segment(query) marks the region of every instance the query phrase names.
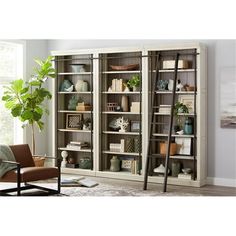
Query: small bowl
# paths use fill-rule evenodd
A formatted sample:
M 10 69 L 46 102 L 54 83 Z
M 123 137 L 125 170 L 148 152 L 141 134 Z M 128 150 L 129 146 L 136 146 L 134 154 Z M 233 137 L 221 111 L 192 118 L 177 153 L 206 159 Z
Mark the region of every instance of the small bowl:
M 193 86 L 189 86 L 185 88 L 187 89 L 185 90 L 190 91 L 194 91 L 195 87 Z
M 192 168 L 183 168 L 182 171 L 184 174 L 190 174 L 192 170 L 190 169 Z

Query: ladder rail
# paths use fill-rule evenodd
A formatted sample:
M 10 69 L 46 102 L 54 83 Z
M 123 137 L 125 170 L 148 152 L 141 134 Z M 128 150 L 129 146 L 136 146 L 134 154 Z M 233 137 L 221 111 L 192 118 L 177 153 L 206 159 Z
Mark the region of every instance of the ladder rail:
M 152 110 L 153 108 L 154 103 L 155 105 L 155 91 L 159 74 L 159 70 L 160 68 L 159 64 L 160 60 L 160 53 L 158 53 L 157 56 L 156 68 L 155 75 L 154 83 L 151 84 L 153 84 L 152 89 L 151 106 Z M 148 143 L 146 158 L 146 161 L 144 177 L 144 184 L 143 189 L 146 190 L 147 188 L 148 175 L 149 169 L 150 157 L 149 159 L 150 151 L 150 140 Z M 149 137 L 149 141 L 152 137 L 152 135 L 154 116 L 155 116 L 153 111 L 152 111 L 152 115 L 149 119 L 149 127 L 148 131 Z
M 166 154 L 165 167 L 164 179 L 163 192 L 166 192 L 167 188 L 168 174 L 168 168 L 170 153 L 170 148 L 172 136 L 173 119 L 174 111 L 175 98 L 176 92 L 176 84 L 178 72 L 178 65 L 179 57 L 179 53 L 176 54 L 175 65 L 174 81 L 173 85 L 172 98 L 171 110 L 170 119 L 169 127 L 168 140 L 167 150 Z

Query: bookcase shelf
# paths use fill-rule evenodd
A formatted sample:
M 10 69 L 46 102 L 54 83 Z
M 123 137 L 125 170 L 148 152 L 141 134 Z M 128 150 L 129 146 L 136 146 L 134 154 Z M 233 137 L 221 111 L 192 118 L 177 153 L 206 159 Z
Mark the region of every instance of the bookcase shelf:
M 90 158 L 92 162 L 92 169 L 70 168 L 62 168 L 62 173 L 97 176 L 130 180 L 143 181 L 144 177 L 144 170 L 147 157 L 148 140 L 150 136 L 149 131 L 151 108 L 151 93 L 153 86 L 152 82 L 156 74 L 156 62 L 158 52 L 162 54 L 161 63 L 165 60 L 174 60 L 173 56 L 179 51 L 181 60 L 191 60 L 192 65 L 184 69 L 178 69 L 178 77 L 183 85 L 188 84 L 195 87 L 195 91 L 176 91 L 176 101 L 193 98 L 195 108 L 188 114 L 178 113 L 179 117 L 183 120 L 187 117 L 193 118 L 194 133 L 179 135 L 173 131 L 172 140 L 183 141 L 187 145 L 190 139 L 191 153 L 170 155 L 169 169 L 172 170 L 172 163 L 181 162 L 181 168 L 191 167 L 196 177 L 191 180 L 181 179 L 172 176 L 171 170 L 168 179 L 168 183 L 172 184 L 194 186 L 198 187 L 205 184 L 206 176 L 206 145 L 207 135 L 206 118 L 207 110 L 206 103 L 207 93 L 206 86 L 207 82 L 206 75 L 206 51 L 204 46 L 197 43 L 182 45 L 145 46 L 133 48 L 110 48 L 62 51 L 52 52 L 55 58 L 56 79 L 52 82 L 54 83 L 55 110 L 54 114 L 55 118 L 54 151 L 56 156 L 61 157 L 61 151 L 68 151 L 68 157 L 73 157 L 77 164 L 83 158 Z M 170 113 L 162 112 L 157 108 L 154 113 L 157 125 L 152 138 L 161 142 L 166 142 Z M 121 168 L 118 172 L 110 171 L 112 156 L 117 156 L 122 167 L 123 160 L 130 160 L 137 161 L 137 173 L 133 174 L 129 171 L 125 171 Z M 157 87 L 154 89 L 158 102 L 157 106 L 171 104 L 172 91 L 167 88 L 163 90 Z M 92 111 L 85 111 L 69 110 L 68 105 L 73 96 L 80 98 L 87 104 L 91 106 Z M 153 144 L 154 148 L 151 171 L 165 161 L 165 155 L 160 154 L 160 144 Z M 174 70 L 161 67 L 159 71 L 159 79 L 168 81 L 174 79 Z M 66 147 L 71 141 L 88 142 L 91 149 L 76 150 Z M 126 83 L 134 76 L 140 76 L 140 85 L 137 92 L 130 88 L 125 90 Z M 129 122 L 125 132 L 120 132 L 114 126 L 119 117 Z M 61 83 L 65 80 L 70 80 L 74 85 L 73 92 L 60 91 Z M 88 83 L 88 91 L 75 91 L 75 85 L 81 79 Z M 79 118 L 78 126 L 68 128 L 67 118 L 68 114 Z M 111 70 L 112 66 L 127 66 L 133 64 L 139 65 L 135 70 Z M 85 72 L 74 71 L 70 64 L 86 64 Z M 85 129 L 79 124 L 89 117 L 91 121 L 90 131 Z M 148 176 L 151 183 L 163 183 L 163 177 L 155 176 Z M 113 152 L 112 145 L 122 145 L 126 148 L 124 152 Z M 128 108 L 123 111 L 122 99 L 128 101 Z M 139 104 L 139 109 L 130 109 L 132 103 Z M 110 104 L 117 104 L 120 109 L 111 109 Z M 112 82 L 115 79 L 119 80 L 114 89 Z M 132 152 L 127 150 L 130 144 Z M 194 54 L 188 55 L 189 51 Z M 134 147 L 139 147 L 138 151 Z

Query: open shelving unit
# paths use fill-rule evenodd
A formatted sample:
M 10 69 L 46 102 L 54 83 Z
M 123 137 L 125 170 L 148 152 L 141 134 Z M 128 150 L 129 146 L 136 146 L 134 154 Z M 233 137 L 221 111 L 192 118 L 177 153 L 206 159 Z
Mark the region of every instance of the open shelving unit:
M 100 123 L 101 147 L 99 163 L 99 170 L 101 175 L 104 173 L 109 173 L 111 164 L 111 159 L 113 156 L 117 156 L 121 163 L 125 160 L 129 160 L 130 162 L 134 162 L 137 167 L 136 171 L 132 174 L 130 169 L 124 171 L 121 164 L 120 172 L 128 172 L 126 176 L 135 174 L 140 176 L 142 165 L 142 110 L 142 51 L 128 51 L 126 52 L 103 53 L 99 54 L 99 62 L 100 96 L 101 99 L 100 104 Z M 131 79 L 133 75 L 138 75 L 140 79 L 139 91 L 133 91 L 130 87 L 129 91 L 125 91 L 124 85 Z M 125 132 L 120 132 L 116 129 L 111 127 L 110 124 L 117 119 L 118 118 L 122 118 L 130 123 Z M 137 70 L 115 70 L 110 67 L 113 65 L 119 66 L 128 65 L 133 65 L 137 65 Z M 122 141 L 120 140 L 124 140 L 123 147 L 121 150 L 117 151 L 110 149 L 110 144 L 115 144 L 119 145 Z M 118 110 L 110 111 L 107 105 L 109 103 L 116 103 L 122 110 Z M 139 104 L 138 111 L 131 112 L 131 107 L 132 102 L 138 102 Z M 139 130 L 134 131 L 131 127 L 132 121 L 139 122 Z M 122 106 L 122 99 L 125 98 L 128 103 L 128 110 L 123 111 Z M 113 83 L 115 79 L 122 80 L 122 85 L 116 88 Z M 135 151 L 135 142 L 141 145 Z M 128 142 L 133 144 L 128 146 Z
M 156 73 L 156 55 L 160 51 L 164 59 L 173 60 L 175 52 L 196 53 L 195 55 L 182 55 L 180 59 L 187 59 L 193 63 L 190 67 L 183 69 L 178 69 L 178 78 L 183 84 L 187 83 L 197 88 L 193 91 L 176 91 L 176 102 L 179 98 L 192 97 L 194 101 L 194 109 L 187 116 L 193 119 L 194 132 L 190 134 L 181 134 L 173 133 L 172 139 L 191 139 L 191 153 L 170 155 L 169 167 L 171 171 L 171 163 L 177 161 L 181 163 L 181 168 L 190 167 L 193 171 L 193 179 L 189 180 L 173 177 L 170 171 L 168 179 L 168 184 L 192 186 L 198 187 L 205 184 L 206 176 L 206 159 L 207 147 L 206 142 L 207 138 L 206 127 L 207 114 L 206 101 L 207 96 L 206 51 L 205 46 L 198 44 L 150 46 L 145 46 L 133 48 L 109 48 L 81 50 L 60 51 L 52 52 L 55 57 L 55 66 L 57 75 L 54 86 L 55 109 L 54 114 L 55 120 L 54 151 L 56 156 L 61 156 L 61 152 L 65 151 L 79 163 L 80 159 L 86 157 L 90 158 L 92 164 L 90 169 L 72 168 L 62 168 L 62 173 L 66 173 L 141 181 L 144 181 L 144 169 L 146 161 L 146 154 L 149 138 L 149 130 L 151 111 L 151 100 L 152 82 Z M 153 137 L 161 142 L 167 139 L 169 113 L 161 112 L 157 109 L 154 114 L 157 123 L 161 123 L 153 133 Z M 161 154 L 159 144 L 153 145 L 153 158 L 148 181 L 154 183 L 163 183 L 163 176 L 157 176 L 152 170 L 165 161 L 165 155 Z M 79 116 L 86 118 L 91 117 L 91 130 L 86 130 L 66 127 L 66 118 L 68 114 Z M 89 86 L 88 91 L 60 91 L 60 84 L 67 79 L 75 85 L 78 80 L 88 81 Z M 68 110 L 68 102 L 73 96 L 79 97 L 92 106 L 91 111 L 84 111 Z M 153 88 L 158 101 L 156 106 L 170 104 L 172 91 Z M 136 150 L 127 150 L 124 144 L 124 149 L 116 150 L 110 149 L 110 144 L 121 144 L 121 140 L 125 140 L 129 143 L 131 139 L 136 141 Z M 140 88 L 136 91 L 126 90 L 125 85 L 132 77 L 137 75 L 141 78 Z M 129 126 L 126 131 L 119 132 L 119 128 L 114 128 L 114 120 L 120 117 L 129 121 Z M 159 68 L 158 73 L 161 79 L 166 80 L 173 79 L 175 71 L 171 69 Z M 79 150 L 66 147 L 72 141 L 82 141 L 90 143 L 90 148 Z M 122 160 L 136 161 L 137 165 L 135 173 L 122 168 Z M 122 97 L 128 98 L 128 110 L 124 111 L 119 108 L 115 110 L 108 109 L 108 103 L 122 107 Z M 120 171 L 114 172 L 110 170 L 113 155 L 120 160 L 121 166 Z M 86 70 L 82 72 L 76 72 L 72 70 L 71 64 L 86 64 Z M 138 65 L 135 69 L 116 70 L 110 66 L 117 66 Z M 120 89 L 112 89 L 113 79 L 122 80 Z M 130 107 L 132 102 L 139 102 L 139 110 L 131 112 Z M 138 125 L 138 129 L 131 129 L 131 122 Z M 185 114 L 178 114 L 184 120 Z
M 56 143 L 55 148 L 55 153 L 61 157 L 62 150 L 68 152 L 67 162 L 62 168 L 63 172 L 68 172 L 72 171 L 73 173 L 88 172 L 94 171 L 93 137 L 93 99 L 94 95 L 93 88 L 94 77 L 93 66 L 93 54 L 82 54 L 74 55 L 67 54 L 65 55 L 61 55 L 55 56 L 56 79 L 55 90 L 55 103 L 56 111 L 55 116 L 56 116 L 55 139 Z M 89 111 L 79 111 L 68 107 L 69 103 L 72 98 L 77 98 L 90 105 L 92 109 Z M 88 86 L 87 91 L 77 91 L 76 87 L 77 81 L 86 81 Z M 69 92 L 61 89 L 62 85 L 65 80 L 69 81 L 74 85 L 73 90 Z M 85 169 L 80 168 L 79 164 L 81 159 L 86 158 L 90 160 L 91 168 Z M 70 147 L 71 142 L 84 142 L 88 143 L 88 147 L 85 148 L 76 146 Z M 68 118 L 73 114 L 78 126 L 80 121 L 80 128 L 76 127 L 77 128 L 70 127 L 70 122 L 73 122 L 72 118 Z M 85 71 L 81 72 L 73 71 L 77 69 L 71 66 L 73 65 L 78 65 L 83 63 Z M 83 125 L 83 120 L 90 118 L 90 128 L 86 129 Z M 68 164 L 75 164 L 73 165 L 66 165 Z

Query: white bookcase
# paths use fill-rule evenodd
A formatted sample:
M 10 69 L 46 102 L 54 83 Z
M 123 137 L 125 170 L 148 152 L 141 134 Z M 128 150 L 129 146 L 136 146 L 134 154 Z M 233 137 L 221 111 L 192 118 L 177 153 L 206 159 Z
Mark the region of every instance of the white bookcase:
M 174 137 L 188 138 L 195 139 L 196 143 L 196 150 L 193 161 L 192 155 L 185 155 L 171 156 L 169 160 L 179 160 L 184 167 L 192 166 L 194 161 L 195 179 L 191 180 L 181 179 L 169 176 L 168 180 L 168 184 L 182 185 L 199 187 L 205 184 L 206 176 L 206 169 L 207 137 L 206 128 L 207 114 L 206 101 L 207 95 L 206 56 L 206 50 L 204 46 L 199 43 L 195 44 L 143 46 L 136 48 L 110 48 L 64 51 L 53 51 L 52 54 L 55 58 L 55 63 L 57 71 L 57 77 L 54 84 L 55 108 L 54 117 L 55 121 L 54 132 L 55 135 L 54 146 L 55 155 L 60 155 L 62 150 L 67 150 L 70 156 L 74 156 L 77 163 L 80 158 L 89 155 L 92 161 L 92 169 L 70 168 L 62 168 L 62 173 L 70 173 L 82 175 L 87 175 L 130 180 L 143 181 L 149 135 L 148 132 L 149 122 L 149 117 L 151 113 L 150 100 L 151 82 L 153 70 L 151 55 L 159 51 L 164 52 L 189 51 L 193 51 L 197 52 L 196 61 L 196 69 L 193 67 L 186 69 L 179 69 L 178 74 L 185 81 L 189 81 L 191 76 L 195 74 L 197 86 L 196 99 L 196 135 L 174 135 Z M 74 129 L 74 130 L 66 129 L 65 122 L 65 118 L 67 113 L 72 114 L 79 114 L 92 117 L 92 131 Z M 138 91 L 113 91 L 109 90 L 113 79 L 123 79 L 123 82 L 127 82 L 133 75 L 139 75 L 142 82 Z M 110 171 L 110 160 L 114 155 L 121 159 L 137 160 L 137 168 L 135 174 L 128 171 L 124 171 L 114 172 Z M 80 79 L 87 80 L 92 86 L 92 90 L 78 93 L 75 90 L 71 92 L 59 91 L 60 85 L 64 79 L 69 79 L 74 83 Z M 125 132 L 120 132 L 109 128 L 109 123 L 116 117 L 122 117 L 131 121 L 139 121 L 140 126 L 140 130 L 132 131 L 129 129 Z M 110 143 L 119 143 L 121 139 L 138 139 L 142 147 L 137 152 L 133 151 L 127 152 L 111 151 L 109 147 Z M 69 98 L 74 95 L 82 97 L 92 105 L 92 111 L 77 112 L 66 109 Z M 129 101 L 129 108 L 132 102 L 140 102 L 140 108 L 138 112 L 122 111 L 109 111 L 107 108 L 107 103 L 117 103 L 120 105 L 122 96 L 127 96 Z M 76 151 L 66 148 L 66 144 L 70 141 L 80 141 L 85 140 L 91 142 L 91 148 L 87 150 Z M 90 68 L 84 72 L 78 73 L 73 72 L 70 68 L 71 60 L 75 64 L 84 62 Z M 111 65 L 124 66 L 138 63 L 138 67 L 133 70 L 115 70 L 111 69 Z M 153 175 L 149 177 L 149 182 L 158 183 L 163 183 L 163 177 Z M 194 91 L 179 91 L 176 96 L 194 96 Z M 161 97 L 166 96 L 171 96 L 171 91 L 160 91 L 156 90 L 156 95 Z M 167 70 L 163 69 L 159 71 L 165 78 L 172 74 L 173 70 Z M 162 131 L 154 133 L 158 137 L 164 137 L 168 134 Z M 153 164 L 153 168 L 161 162 L 157 160 Z M 160 113 L 156 116 L 167 116 Z

